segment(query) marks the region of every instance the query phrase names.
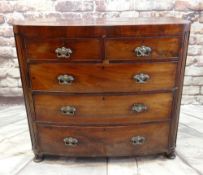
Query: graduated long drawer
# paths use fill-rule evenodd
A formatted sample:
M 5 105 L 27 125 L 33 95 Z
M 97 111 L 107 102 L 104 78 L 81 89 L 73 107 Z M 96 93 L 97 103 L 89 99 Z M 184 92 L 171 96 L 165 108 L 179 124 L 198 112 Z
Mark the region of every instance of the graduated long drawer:
M 64 127 L 55 126 L 39 125 L 37 127 L 40 134 L 38 135 L 39 147 L 42 153 L 62 155 L 75 156 L 89 156 L 87 157 L 96 156 L 128 156 L 159 153 L 167 151 L 168 147 L 168 141 L 169 127 L 168 123 L 159 123 L 155 124 L 148 124 L 127 126 L 103 127 L 80 127 L 76 126 Z
M 79 93 L 84 92 L 84 93 L 103 92 L 123 92 L 146 91 L 172 89 L 175 85 L 176 70 L 177 64 L 173 62 L 165 62 L 163 63 L 148 63 L 126 64 L 109 64 L 105 65 L 101 64 L 78 64 L 60 63 L 50 64 L 52 63 L 32 64 L 30 66 L 30 73 L 31 85 L 33 90 L 59 91 Z
M 74 96 L 64 95 L 34 95 L 33 97 L 35 106 L 36 120 L 43 122 L 52 122 L 67 124 L 67 125 L 74 124 L 82 125 L 95 124 L 109 124 L 113 125 L 118 124 L 130 124 L 134 123 L 167 120 L 170 118 L 173 95 L 172 93 L 159 93 L 157 94 L 129 95 L 82 95 L 84 96 L 78 95 Z

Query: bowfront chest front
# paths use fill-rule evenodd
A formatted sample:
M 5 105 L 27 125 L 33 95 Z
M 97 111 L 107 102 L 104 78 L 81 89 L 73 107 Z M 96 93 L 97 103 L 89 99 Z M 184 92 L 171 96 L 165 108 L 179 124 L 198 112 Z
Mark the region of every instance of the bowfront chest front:
M 14 31 L 27 113 L 33 149 L 35 156 L 35 161 L 41 161 L 44 155 L 55 155 L 77 157 L 91 157 L 132 156 L 164 153 L 170 158 L 174 158 L 183 80 L 190 26 L 189 22 L 180 19 L 170 18 L 145 19 L 127 18 L 122 19 L 104 19 L 62 20 L 58 22 L 53 19 L 49 21 L 29 22 L 14 25 Z

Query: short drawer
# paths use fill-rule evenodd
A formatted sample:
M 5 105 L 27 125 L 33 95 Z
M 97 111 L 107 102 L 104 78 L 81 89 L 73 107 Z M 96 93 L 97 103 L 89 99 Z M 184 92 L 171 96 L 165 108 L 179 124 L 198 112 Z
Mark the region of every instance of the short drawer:
M 154 59 L 159 59 L 174 58 L 178 58 L 181 44 L 181 39 L 177 37 L 166 37 L 162 38 L 139 38 L 131 39 L 133 38 L 125 39 L 107 39 L 105 43 L 106 54 L 106 58 L 110 60 L 133 60 Z
M 72 126 L 68 127 L 60 127 L 40 125 L 37 126 L 39 135 L 39 144 L 40 152 L 49 154 L 53 154 L 73 156 L 127 156 L 148 154 L 153 153 L 161 153 L 167 151 L 168 145 L 169 123 L 158 123 L 156 124 L 134 125 L 130 126 L 102 127 L 76 127 Z
M 146 122 L 160 120 L 166 120 L 170 118 L 171 107 L 173 98 L 172 93 L 161 93 L 157 94 L 133 95 L 96 95 L 79 95 L 73 96 L 63 95 L 33 95 L 34 100 L 36 117 L 36 121 L 51 122 L 58 122 L 68 124 L 77 124 L 81 125 L 96 124 L 127 124 L 142 122 Z
M 104 65 L 100 64 L 71 64 L 63 63 L 49 64 L 45 63 L 41 64 L 34 64 L 30 65 L 30 72 L 32 88 L 34 90 L 59 91 L 74 93 L 83 92 L 125 92 L 144 91 L 166 89 L 172 89 L 175 85 L 176 68 L 177 64 L 173 62 L 169 63 L 156 63 L 134 64 L 108 64 Z
M 98 39 L 94 39 L 90 38 L 88 39 L 30 39 L 26 40 L 26 48 L 27 58 L 33 60 L 31 59 L 42 60 L 51 60 L 55 59 L 56 60 L 77 61 L 91 61 L 100 60 L 101 58 L 101 49 L 100 40 Z

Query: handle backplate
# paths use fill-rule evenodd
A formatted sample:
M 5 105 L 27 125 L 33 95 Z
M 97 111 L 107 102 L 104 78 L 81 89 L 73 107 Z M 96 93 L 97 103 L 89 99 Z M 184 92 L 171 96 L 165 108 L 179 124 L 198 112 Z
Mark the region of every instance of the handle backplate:
M 146 46 L 142 46 L 135 48 L 134 51 L 135 52 L 137 57 L 141 57 L 150 56 L 152 49 L 150 47 Z
M 133 112 L 139 113 L 147 111 L 148 108 L 145 104 L 141 103 L 135 103 L 137 104 L 133 104 L 132 109 Z
M 72 84 L 72 82 L 76 79 L 71 75 L 63 74 L 65 75 L 60 75 L 57 77 L 58 81 L 59 84 L 64 85 L 68 85 Z
M 144 138 L 146 137 L 140 136 L 133 136 L 131 139 L 132 144 L 135 145 L 140 145 L 144 144 L 146 139 Z
M 146 83 L 150 78 L 151 77 L 147 74 L 143 73 L 140 73 L 135 75 L 134 74 L 133 79 L 138 83 Z
M 62 47 L 60 48 L 56 48 L 55 51 L 57 58 L 69 58 L 73 52 L 72 51 L 70 48 Z
M 72 106 L 63 106 L 63 108 L 62 106 L 60 110 L 63 115 L 74 116 L 76 111 L 76 108 Z
M 76 146 L 78 143 L 78 139 L 71 137 L 66 137 L 65 139 L 64 137 L 64 141 L 63 139 L 65 146 Z

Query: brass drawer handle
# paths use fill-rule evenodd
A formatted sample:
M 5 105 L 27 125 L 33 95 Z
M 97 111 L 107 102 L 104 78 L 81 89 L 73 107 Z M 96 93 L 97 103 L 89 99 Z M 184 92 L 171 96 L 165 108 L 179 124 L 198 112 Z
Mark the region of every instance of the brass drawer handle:
M 151 77 L 147 74 L 143 73 L 140 73 L 135 75 L 134 74 L 133 79 L 138 83 L 146 83 L 150 78 Z
M 136 56 L 140 57 L 149 56 L 151 53 L 152 49 L 149 47 L 145 46 L 141 46 L 136 48 L 135 47 L 134 51 L 136 54 Z
M 55 52 L 58 58 L 69 58 L 73 52 L 72 51 L 70 48 L 62 47 L 61 48 L 57 48 L 56 47 Z
M 131 139 L 132 144 L 135 145 L 139 145 L 144 144 L 145 140 L 146 140 L 145 137 L 141 136 L 133 136 Z
M 63 108 L 62 106 L 60 110 L 63 115 L 65 115 L 74 116 L 76 111 L 76 108 L 72 106 L 63 106 Z
M 137 104 L 133 104 L 132 109 L 133 112 L 139 113 L 147 111 L 148 107 L 144 104 L 140 103 L 135 103 Z
M 63 139 L 65 146 L 76 146 L 78 144 L 78 140 L 76 138 L 70 137 L 66 137 L 65 139 L 64 137 L 64 141 Z
M 76 79 L 72 76 L 70 75 L 65 75 L 67 74 L 63 75 L 60 75 L 57 77 L 59 84 L 65 85 L 69 85 L 73 83 L 72 82 Z

